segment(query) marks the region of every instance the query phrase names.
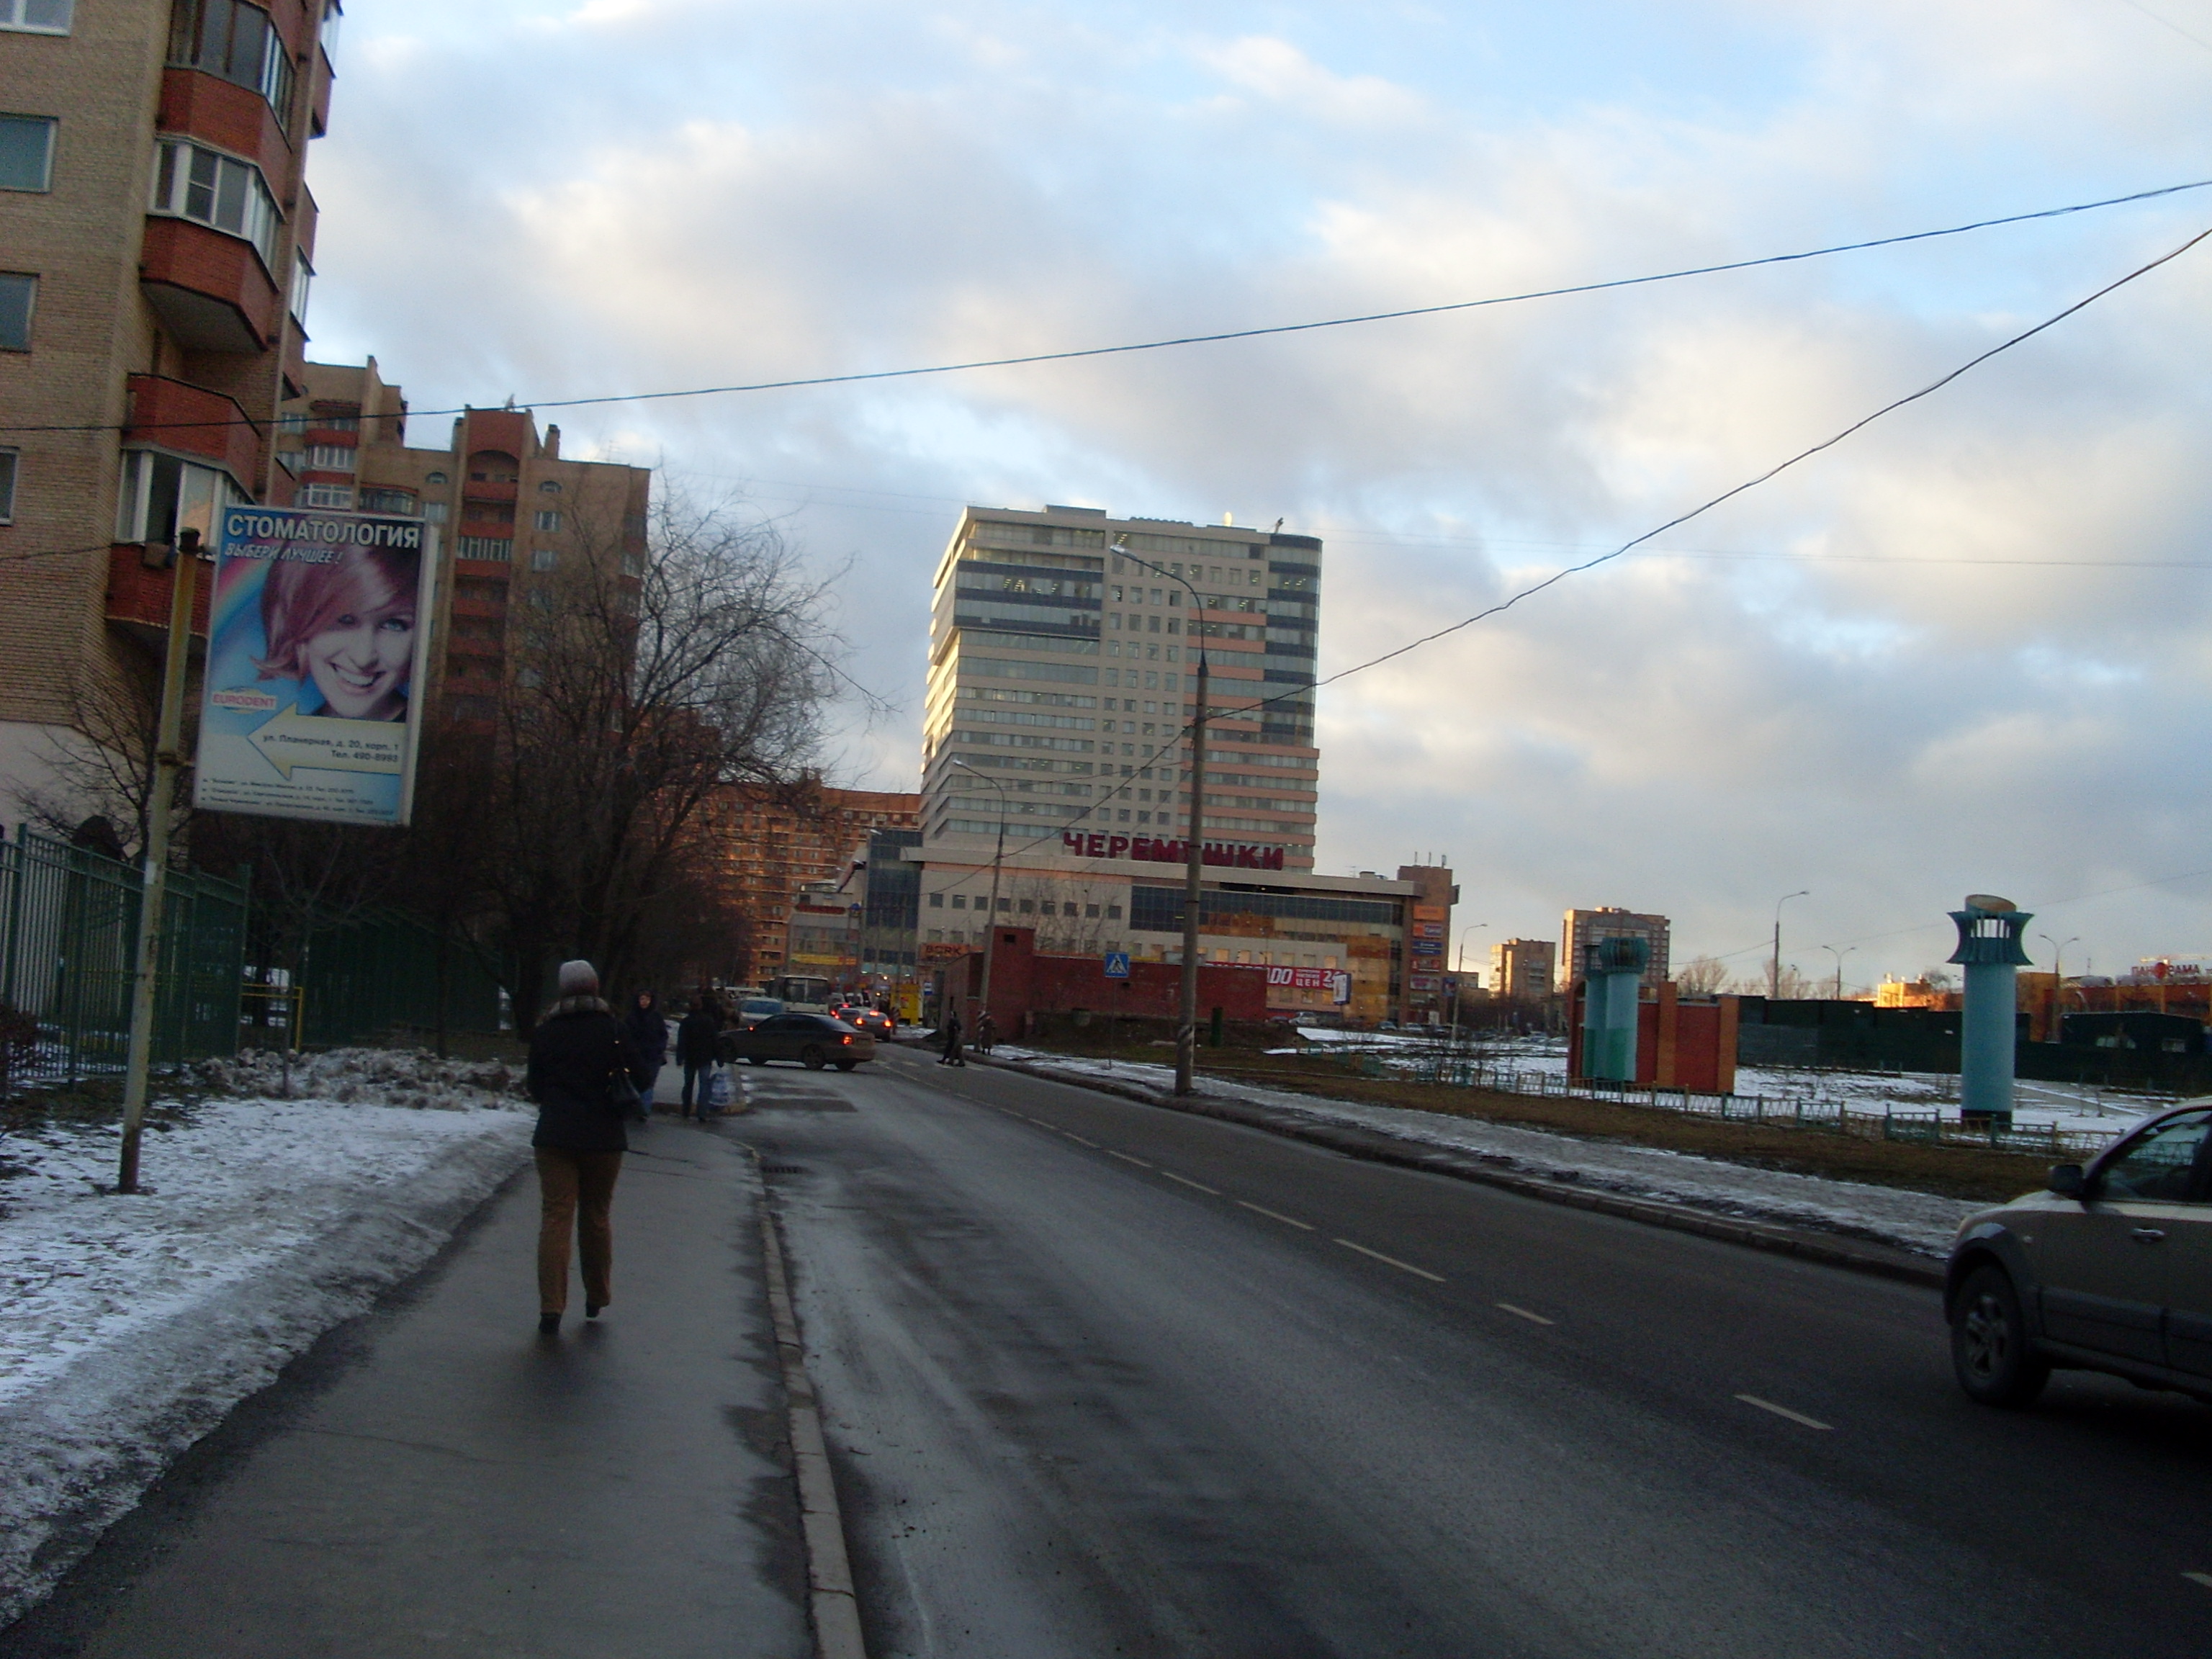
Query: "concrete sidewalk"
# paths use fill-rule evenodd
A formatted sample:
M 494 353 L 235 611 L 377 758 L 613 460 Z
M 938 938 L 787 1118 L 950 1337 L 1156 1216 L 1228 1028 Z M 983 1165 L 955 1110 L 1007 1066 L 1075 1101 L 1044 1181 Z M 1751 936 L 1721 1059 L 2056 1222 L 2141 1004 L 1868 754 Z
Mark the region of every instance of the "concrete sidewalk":
M 672 1123 L 636 1128 L 615 1200 L 615 1302 L 597 1322 L 581 1321 L 580 1289 L 559 1337 L 538 1335 L 533 1271 L 538 1187 L 526 1170 L 489 1200 L 432 1267 L 362 1319 L 332 1333 L 183 1460 L 70 1577 L 48 1602 L 0 1636 L 0 1656 L 79 1655 L 118 1659 L 303 1659 L 435 1654 L 550 1659 L 688 1659 L 690 1656 L 801 1656 L 811 1652 L 796 1498 L 789 1474 L 782 1392 L 761 1272 L 757 1176 L 726 1128 Z

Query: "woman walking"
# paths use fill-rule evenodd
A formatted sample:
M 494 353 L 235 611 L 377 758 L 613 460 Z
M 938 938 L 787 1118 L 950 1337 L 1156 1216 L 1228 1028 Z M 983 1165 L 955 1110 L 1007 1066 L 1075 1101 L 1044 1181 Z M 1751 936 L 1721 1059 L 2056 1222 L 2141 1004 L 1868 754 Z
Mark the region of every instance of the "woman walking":
M 654 1102 L 655 1085 L 666 1060 L 669 1043 L 667 1023 L 653 992 L 640 992 L 624 1019 L 625 1031 L 632 1048 L 641 1079 L 638 1085 L 642 1097 L 641 1117 L 649 1119 Z
M 526 1085 L 541 1110 L 532 1141 L 541 1189 L 541 1224 L 538 1255 L 541 1334 L 557 1333 L 568 1301 L 572 1231 L 584 1279 L 586 1318 L 594 1318 L 611 1301 L 611 1198 L 627 1145 L 617 1078 L 635 1082 L 640 1062 L 623 1029 L 599 995 L 599 976 L 590 963 L 576 959 L 562 964 L 558 975 L 559 999 L 538 1024 L 532 1035 Z
M 963 1067 L 966 1063 L 962 1053 L 963 1025 L 957 1012 L 949 1011 L 939 1032 L 944 1046 L 940 1064 Z

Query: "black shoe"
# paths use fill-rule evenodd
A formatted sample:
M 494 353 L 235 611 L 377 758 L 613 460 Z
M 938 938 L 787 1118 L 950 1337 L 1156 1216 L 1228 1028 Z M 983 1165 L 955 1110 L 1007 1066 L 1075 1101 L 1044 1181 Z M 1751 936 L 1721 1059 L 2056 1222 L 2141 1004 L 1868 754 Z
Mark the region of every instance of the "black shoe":
M 539 1315 L 538 1329 L 540 1334 L 553 1334 L 558 1332 L 562 1316 L 558 1313 L 546 1312 Z
M 587 1302 L 585 1310 L 585 1316 L 588 1319 L 596 1319 L 601 1311 L 603 1304 Z

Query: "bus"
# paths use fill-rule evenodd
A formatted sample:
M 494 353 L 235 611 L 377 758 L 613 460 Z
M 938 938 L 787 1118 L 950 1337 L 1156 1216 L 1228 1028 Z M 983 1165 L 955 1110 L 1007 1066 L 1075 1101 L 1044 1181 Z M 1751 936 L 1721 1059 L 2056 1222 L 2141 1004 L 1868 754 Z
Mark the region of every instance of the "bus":
M 764 988 L 765 995 L 781 1000 L 788 1011 L 802 1012 L 826 1012 L 832 988 L 830 979 L 823 976 L 792 974 L 772 977 Z

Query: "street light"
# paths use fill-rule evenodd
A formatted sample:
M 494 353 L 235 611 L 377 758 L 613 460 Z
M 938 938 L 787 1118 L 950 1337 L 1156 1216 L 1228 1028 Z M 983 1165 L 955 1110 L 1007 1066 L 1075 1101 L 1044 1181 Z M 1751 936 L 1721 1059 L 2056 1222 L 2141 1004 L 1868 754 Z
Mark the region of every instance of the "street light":
M 1192 1093 L 1197 1024 L 1198 977 L 1202 894 L 1205 740 L 1208 714 L 1210 665 L 1204 643 L 1202 618 L 1194 616 L 1194 625 L 1200 629 L 1194 715 L 1192 723 L 1189 814 L 1186 836 L 1186 879 L 1184 928 L 1174 1095 L 1181 1097 Z M 1130 553 L 1125 538 L 1112 543 L 1112 553 L 1182 586 L 1190 596 L 1194 614 L 1205 609 L 1194 587 L 1182 577 Z
M 1830 952 L 1835 958 L 1835 974 L 1833 988 L 1834 1000 L 1842 1000 L 1843 976 L 1842 963 L 1844 957 L 1855 952 L 1856 946 L 1843 947 L 1840 951 L 1833 945 L 1822 945 L 1823 949 Z
M 963 760 L 956 758 L 951 764 L 991 786 L 998 792 L 1000 802 L 996 844 L 992 867 L 992 881 L 988 905 L 982 976 L 980 1014 L 988 1014 L 997 922 L 997 911 L 1008 804 L 1004 783 L 973 768 Z
M 1774 919 L 1772 955 L 1770 971 L 1769 1000 L 1778 1000 L 1779 976 L 1781 951 L 1781 931 L 1780 921 L 1782 907 L 1791 898 L 1809 896 L 1809 890 L 1800 890 L 1784 896 L 1776 902 Z
M 2054 944 L 2053 985 L 2050 1028 L 2046 1034 L 2048 1041 L 2059 1042 L 2063 1019 L 2063 952 L 2066 946 L 2080 941 L 2080 936 L 2073 936 L 2062 942 L 2054 940 L 2048 933 L 2039 933 L 2037 937 L 2045 942 Z
M 1462 984 L 1465 972 L 1464 953 L 1467 939 L 1471 933 L 1487 927 L 1487 923 L 1468 924 L 1461 932 L 1456 952 L 1450 1012 L 1449 1017 L 1453 1043 L 1456 1044 L 1459 1034 L 1457 1015 Z

